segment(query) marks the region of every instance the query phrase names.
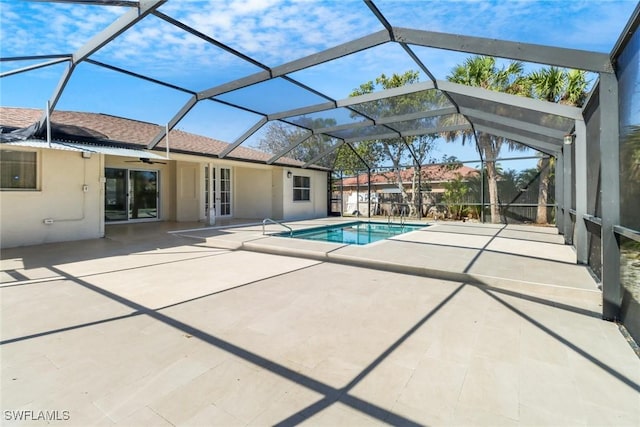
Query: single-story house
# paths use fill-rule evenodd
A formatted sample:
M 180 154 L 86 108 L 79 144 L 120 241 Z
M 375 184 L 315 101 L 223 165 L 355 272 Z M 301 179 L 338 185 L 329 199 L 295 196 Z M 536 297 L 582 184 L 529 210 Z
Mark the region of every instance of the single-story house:
M 25 129 L 41 120 L 42 110 L 22 108 L 0 107 L 0 127 L 3 138 L 0 147 L 1 174 L 0 209 L 0 244 L 3 248 L 52 242 L 102 237 L 105 233 L 105 224 L 153 221 L 204 222 L 212 224 L 221 219 L 260 219 L 291 220 L 323 217 L 327 215 L 327 170 L 320 167 L 302 168 L 302 162 L 284 157 L 268 165 L 271 154 L 240 146 L 221 157 L 230 144 L 173 128 L 168 135 L 169 151 L 166 138 L 153 150 L 146 150 L 147 145 L 163 128 L 155 124 L 102 114 L 65 111 L 53 111 L 49 136 L 29 136 Z
M 422 166 L 420 172 L 420 182 L 423 188 L 428 187 L 428 192 L 439 193 L 445 192 L 445 183 L 449 182 L 459 177 L 464 180 L 478 176 L 480 172 L 476 169 L 461 164 L 457 165 L 434 164 Z M 393 171 L 384 171 L 386 172 L 371 173 L 371 189 L 372 193 L 392 193 L 399 192 L 397 180 L 397 172 Z M 355 176 L 343 178 L 340 182 L 344 191 L 355 191 L 366 192 L 369 181 L 367 172 Z M 407 168 L 400 171 L 402 185 L 408 193 L 412 193 L 414 174 L 414 168 Z
M 334 182 L 334 191 L 343 195 L 334 194 L 334 199 L 342 200 L 342 211 L 348 213 L 356 211 L 366 215 L 368 211 L 368 199 L 369 181 L 371 189 L 372 201 L 376 204 L 372 207 L 373 213 L 382 215 L 397 214 L 402 210 L 402 200 L 396 171 L 370 173 L 370 182 L 368 173 L 363 173 L 356 176 L 346 177 Z M 435 164 L 421 166 L 419 182 L 422 191 L 422 215 L 426 216 L 430 207 L 440 203 L 445 190 L 445 184 L 459 178 L 465 181 L 480 176 L 480 171 L 462 164 L 456 165 Z M 412 200 L 413 194 L 415 172 L 413 168 L 400 170 L 402 187 Z

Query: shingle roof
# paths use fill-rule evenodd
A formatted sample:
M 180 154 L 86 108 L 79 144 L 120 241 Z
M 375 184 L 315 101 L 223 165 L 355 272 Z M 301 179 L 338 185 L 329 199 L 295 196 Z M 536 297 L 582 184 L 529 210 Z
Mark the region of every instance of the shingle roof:
M 51 116 L 51 122 L 54 129 L 54 138 L 72 138 L 76 141 L 87 140 L 99 140 L 132 145 L 144 148 L 153 137 L 163 130 L 161 126 L 154 124 L 110 115 L 84 112 L 61 111 L 55 110 Z M 198 155 L 217 156 L 230 144 L 215 139 L 174 129 L 169 132 L 169 144 L 171 150 Z M 36 109 L 9 107 L 0 107 L 0 126 L 18 128 L 24 128 L 38 121 L 42 114 L 42 110 Z M 257 162 L 265 162 L 273 156 L 271 154 L 240 146 L 230 152 L 226 158 Z M 277 163 L 292 166 L 302 166 L 303 162 L 282 156 Z M 165 151 L 166 140 L 164 138 L 155 149 L 159 151 Z
M 459 174 L 462 178 L 469 178 L 480 173 L 477 169 L 462 165 L 456 168 L 445 165 L 426 165 L 421 167 L 421 179 L 430 182 L 442 182 L 454 180 Z M 394 183 L 396 182 L 396 172 L 389 172 L 380 173 L 371 173 L 371 185 Z M 356 186 L 356 182 L 360 185 L 364 185 L 368 184 L 368 178 L 366 173 L 358 175 L 357 182 L 355 177 L 344 178 L 341 185 L 345 186 Z M 413 168 L 400 171 L 402 182 L 407 183 L 411 182 L 414 174 Z

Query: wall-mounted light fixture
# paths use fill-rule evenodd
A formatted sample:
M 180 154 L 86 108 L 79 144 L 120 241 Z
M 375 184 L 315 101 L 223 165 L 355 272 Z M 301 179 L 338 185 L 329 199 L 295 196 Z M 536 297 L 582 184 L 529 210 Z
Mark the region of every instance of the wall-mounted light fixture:
M 563 140 L 565 145 L 569 145 L 573 144 L 575 136 L 576 135 L 570 134 L 568 134 L 564 136 Z
M 91 152 L 83 151 L 82 154 L 82 158 L 86 159 L 90 159 L 91 157 Z
M 287 178 L 291 179 L 290 178 L 292 177 L 292 173 L 291 171 L 287 171 Z

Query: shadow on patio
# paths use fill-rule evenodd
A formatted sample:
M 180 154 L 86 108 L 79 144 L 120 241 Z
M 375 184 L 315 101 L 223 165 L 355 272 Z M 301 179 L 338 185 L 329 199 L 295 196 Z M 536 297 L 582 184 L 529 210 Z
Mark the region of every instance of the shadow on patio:
M 104 242 L 61 244 L 53 251 L 49 245 L 12 251 L 2 263 L 16 263 L 23 253 L 25 268 L 14 270 L 30 280 L 12 280 L 2 284 L 2 410 L 7 411 L 69 411 L 71 425 L 293 425 L 304 421 L 318 425 L 391 424 L 395 425 L 480 424 L 548 425 L 567 424 L 637 425 L 640 418 L 640 362 L 614 324 L 597 319 L 589 305 L 559 302 L 553 295 L 462 282 L 306 258 L 211 247 L 183 237 L 167 236 L 162 229 L 155 244 L 149 239 L 141 252 L 104 249 L 101 257 L 90 258 Z M 371 258 L 402 252 L 405 244 L 411 244 L 411 255 L 431 248 L 446 251 L 432 240 L 440 237 L 422 231 L 403 236 L 403 240 L 369 247 Z M 503 230 L 489 235 L 464 264 L 469 271 L 483 267 L 477 254 L 494 248 Z M 258 238 L 255 231 L 234 230 L 253 241 L 274 241 L 274 237 Z M 49 273 L 40 279 L 34 271 L 45 268 Z M 403 254 L 408 266 L 419 259 Z M 331 253 L 363 248 L 341 247 Z M 527 257 L 516 253 L 514 260 Z

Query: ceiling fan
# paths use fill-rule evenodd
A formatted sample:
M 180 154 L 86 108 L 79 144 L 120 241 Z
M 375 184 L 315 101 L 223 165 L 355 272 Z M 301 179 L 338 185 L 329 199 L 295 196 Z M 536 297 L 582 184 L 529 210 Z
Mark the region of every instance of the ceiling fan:
M 156 164 L 166 164 L 166 162 L 154 161 L 148 158 L 139 158 L 139 160 L 134 160 L 126 161 L 124 162 L 129 162 L 133 163 L 140 162 L 146 164 L 151 164 L 149 165 Z

